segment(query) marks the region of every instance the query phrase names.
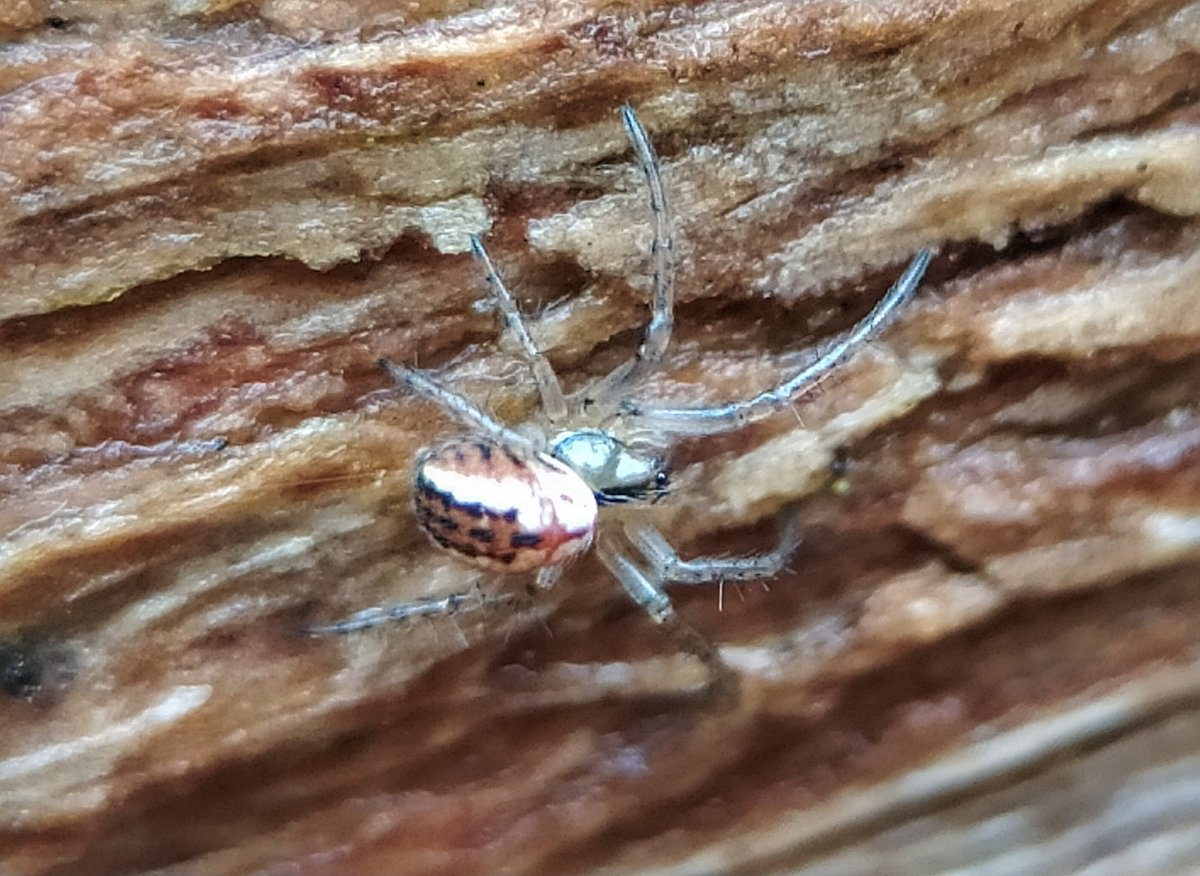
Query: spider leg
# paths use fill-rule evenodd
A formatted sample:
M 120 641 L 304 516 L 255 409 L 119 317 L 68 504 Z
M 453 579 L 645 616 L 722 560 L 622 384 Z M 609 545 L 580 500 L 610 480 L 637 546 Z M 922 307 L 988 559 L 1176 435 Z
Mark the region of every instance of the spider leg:
M 567 406 L 561 385 L 550 363 L 536 345 L 529 333 L 515 300 L 505 285 L 479 236 L 472 233 L 470 240 L 472 251 L 483 268 L 487 282 L 505 325 L 515 336 L 520 344 L 536 381 L 541 397 L 545 414 L 551 422 L 561 421 L 567 413 Z
M 736 675 L 725 662 L 715 644 L 692 627 L 676 613 L 663 587 L 663 582 L 655 573 L 648 573 L 636 564 L 611 540 L 602 536 L 598 541 L 597 552 L 602 563 L 618 580 L 635 603 L 645 610 L 652 620 L 668 631 L 681 650 L 697 658 L 710 673 L 709 691 L 720 701 L 732 705 L 737 696 L 738 680 Z
M 539 450 L 530 438 L 496 421 L 471 401 L 441 385 L 422 371 L 415 370 L 386 359 L 380 359 L 379 363 L 397 382 L 408 386 L 421 395 L 437 403 L 471 427 L 498 442 L 531 451 Z
M 543 566 L 538 572 L 536 577 L 535 586 L 537 590 L 542 591 L 550 590 L 555 586 L 561 577 L 564 567 L 560 565 Z
M 661 164 L 646 132 L 629 104 L 621 107 L 623 123 L 639 165 L 645 176 L 649 192 L 653 234 L 652 251 L 654 270 L 651 317 L 647 325 L 641 345 L 633 358 L 610 373 L 589 391 L 590 401 L 603 403 L 609 401 L 625 386 L 643 377 L 646 369 L 662 361 L 670 341 L 673 327 L 674 287 L 674 246 L 671 213 L 661 172 Z
M 483 595 L 477 590 L 473 592 L 451 594 L 444 597 L 429 598 L 369 608 L 358 612 L 342 620 L 328 624 L 305 627 L 302 632 L 314 636 L 334 634 L 344 634 L 369 629 L 386 623 L 424 616 L 451 616 L 465 604 L 473 602 L 478 606 L 483 604 Z
M 658 530 L 645 523 L 628 523 L 625 528 L 626 535 L 638 548 L 650 564 L 657 578 L 665 583 L 685 585 L 701 585 L 719 581 L 750 581 L 774 577 L 781 572 L 799 543 L 799 518 L 795 508 L 790 508 L 785 517 L 779 541 L 773 549 L 764 553 L 741 557 L 709 556 L 683 560 Z
M 710 407 L 653 407 L 630 405 L 624 412 L 650 428 L 677 435 L 704 436 L 734 431 L 763 418 L 789 404 L 793 398 L 822 378 L 890 324 L 913 297 L 934 253 L 932 249 L 926 248 L 918 251 L 898 280 L 862 320 L 797 374 L 778 386 L 746 400 Z

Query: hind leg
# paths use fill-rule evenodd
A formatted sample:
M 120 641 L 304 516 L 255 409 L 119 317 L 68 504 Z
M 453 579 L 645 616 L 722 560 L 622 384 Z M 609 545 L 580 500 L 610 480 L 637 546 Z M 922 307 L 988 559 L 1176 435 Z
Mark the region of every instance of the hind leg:
M 433 597 L 365 609 L 339 621 L 328 624 L 309 626 L 302 629 L 306 634 L 314 636 L 343 634 L 370 629 L 384 624 L 418 617 L 439 616 L 451 616 L 464 607 L 482 607 L 486 600 L 478 586 L 471 592 L 450 594 L 443 597 Z

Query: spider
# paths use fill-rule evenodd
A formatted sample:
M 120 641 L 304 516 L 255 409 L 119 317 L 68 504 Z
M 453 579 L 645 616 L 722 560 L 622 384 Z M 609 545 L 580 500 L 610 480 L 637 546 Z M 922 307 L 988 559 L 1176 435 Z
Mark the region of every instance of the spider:
M 672 630 L 683 647 L 703 661 L 717 677 L 728 673 L 715 648 L 678 618 L 664 586 L 765 579 L 780 573 L 799 541 L 796 515 L 788 515 L 775 548 L 755 556 L 682 559 L 649 521 L 628 515 L 618 530 L 598 528 L 601 507 L 646 504 L 667 495 L 671 473 L 665 455 L 674 436 L 709 436 L 740 429 L 781 409 L 888 325 L 915 293 L 934 251 L 920 249 L 898 280 L 867 316 L 801 371 L 774 388 L 746 400 L 708 407 L 643 406 L 629 401 L 629 388 L 664 360 L 673 328 L 674 274 L 672 221 L 657 155 L 631 106 L 620 108 L 625 131 L 647 183 L 653 234 L 653 288 L 650 319 L 638 351 L 629 361 L 572 396 L 567 396 L 544 353 L 536 346 L 516 305 L 478 235 L 469 239 L 505 327 L 519 343 L 541 396 L 541 416 L 517 429 L 496 421 L 477 405 L 424 373 L 384 359 L 379 363 L 396 381 L 435 403 L 468 426 L 472 432 L 420 452 L 415 461 L 414 508 L 420 527 L 439 548 L 476 567 L 493 573 L 536 573 L 537 588 L 551 588 L 569 563 L 595 544 L 599 558 L 632 598 L 655 622 Z M 472 598 L 462 593 L 363 610 L 334 624 L 310 628 L 312 633 L 345 633 L 415 616 L 449 614 Z

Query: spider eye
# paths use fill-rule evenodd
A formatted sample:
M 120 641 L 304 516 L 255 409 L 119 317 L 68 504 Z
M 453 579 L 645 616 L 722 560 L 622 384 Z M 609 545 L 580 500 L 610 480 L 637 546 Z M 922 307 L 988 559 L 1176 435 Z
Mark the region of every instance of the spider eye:
M 669 473 L 664 469 L 660 469 L 655 476 L 655 482 L 657 487 L 661 489 L 667 487 L 669 483 Z

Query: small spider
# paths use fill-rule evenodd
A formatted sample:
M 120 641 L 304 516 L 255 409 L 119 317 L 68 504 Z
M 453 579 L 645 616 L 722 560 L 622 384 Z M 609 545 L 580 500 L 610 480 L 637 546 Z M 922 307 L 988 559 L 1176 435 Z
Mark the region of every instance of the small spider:
M 696 585 L 767 578 L 779 574 L 798 542 L 796 518 L 790 514 L 776 548 L 755 556 L 682 559 L 646 520 L 628 517 L 617 531 L 598 529 L 600 507 L 652 502 L 667 494 L 671 474 L 664 453 L 674 436 L 707 436 L 736 430 L 778 411 L 887 325 L 915 293 L 933 252 L 922 248 L 895 284 L 864 319 L 797 374 L 776 387 L 746 400 L 710 407 L 646 407 L 628 401 L 628 389 L 663 360 L 673 327 L 674 279 L 672 222 L 657 156 L 633 109 L 625 105 L 621 111 L 625 129 L 648 185 L 653 229 L 654 274 L 651 318 L 635 357 L 570 398 L 565 395 L 553 368 L 531 338 L 515 302 L 477 235 L 470 240 L 505 326 L 519 342 L 541 395 L 542 415 L 518 430 L 496 421 L 475 404 L 425 374 L 384 359 L 380 363 L 395 380 L 431 400 L 469 426 L 473 433 L 422 451 L 415 462 L 414 507 L 419 525 L 437 546 L 479 569 L 508 573 L 537 572 L 538 588 L 552 587 L 566 565 L 596 542 L 600 560 L 653 620 L 675 632 L 681 644 L 719 675 L 727 673 L 715 648 L 679 620 L 664 588 L 668 584 Z M 314 633 L 344 633 L 414 616 L 450 613 L 472 598 L 466 594 L 453 595 L 367 609 L 339 622 L 309 629 Z M 630 555 L 631 546 L 642 556 L 640 564 Z

